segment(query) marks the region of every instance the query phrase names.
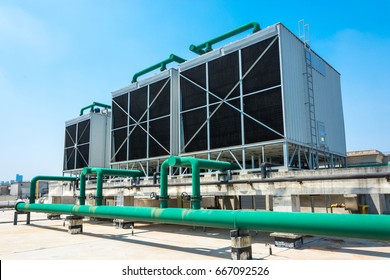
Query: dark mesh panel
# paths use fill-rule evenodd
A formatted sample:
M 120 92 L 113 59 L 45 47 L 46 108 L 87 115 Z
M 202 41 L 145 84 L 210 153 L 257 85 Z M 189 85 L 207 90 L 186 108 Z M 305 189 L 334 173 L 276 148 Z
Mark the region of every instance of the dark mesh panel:
M 168 117 L 164 118 L 149 122 L 149 132 L 160 144 L 164 146 L 166 150 L 170 151 L 170 119 L 171 118 Z M 149 140 L 149 157 L 154 157 L 169 154 L 154 140 L 150 137 Z
M 209 86 L 209 90 L 214 94 L 223 99 L 224 99 L 237 83 L 239 80 L 239 68 L 238 51 L 229 54 L 209 62 L 208 66 Z M 229 95 L 229 99 L 230 98 L 239 96 L 240 92 L 240 88 L 238 85 L 233 92 Z M 210 94 L 209 101 L 211 103 L 218 101 L 218 99 L 211 95 Z
M 64 158 L 64 170 L 70 170 L 75 169 L 75 148 L 67 148 L 69 149 L 65 149 Z
M 86 120 L 79 123 L 78 124 L 78 133 L 77 131 L 78 136 L 77 140 L 77 144 L 82 144 L 86 143 L 90 141 L 90 120 Z
M 76 162 L 76 169 L 82 168 L 88 166 L 89 158 L 89 144 L 84 144 L 86 145 L 81 145 L 77 147 Z
M 205 108 L 200 109 L 188 112 L 182 114 L 183 129 L 184 139 L 184 147 L 187 143 L 206 120 L 207 112 Z M 188 145 L 183 152 L 189 152 L 203 150 L 207 150 L 207 127 L 205 124 L 203 127 L 193 140 Z
M 276 40 L 270 48 L 259 61 L 243 80 L 243 90 L 244 94 L 253 92 L 281 84 L 280 71 L 279 53 L 278 44 L 278 40 Z M 242 62 L 243 76 L 253 64 L 267 47 L 274 38 L 274 37 L 242 49 Z
M 65 136 L 65 148 L 69 147 L 73 147 L 75 145 L 76 141 L 76 124 L 74 124 L 66 127 Z
M 161 90 L 163 86 L 166 83 L 167 79 L 164 79 L 164 80 L 154 83 L 150 85 L 150 95 L 149 100 L 150 103 L 156 98 L 157 94 L 161 91 L 161 92 L 150 108 L 149 111 L 149 118 L 152 119 L 163 116 L 169 115 L 170 113 L 170 82 L 167 83 L 162 91 Z
M 241 145 L 241 113 L 228 105 L 222 104 L 215 114 L 211 117 L 210 122 L 210 146 L 212 149 L 216 148 L 227 147 L 237 145 Z M 236 107 L 240 107 L 240 99 L 236 99 L 228 102 Z M 210 108 L 210 115 L 217 107 L 217 105 L 211 105 Z
M 134 124 L 134 120 L 138 122 L 139 121 L 145 121 L 147 117 L 147 114 L 144 115 L 142 119 L 140 119 L 142 115 L 143 115 L 147 108 L 147 86 L 143 87 L 130 93 L 130 115 L 133 119 L 130 118 L 130 124 Z
M 116 130 L 112 132 L 112 143 L 111 143 L 113 151 L 112 152 L 112 162 L 119 162 L 127 160 L 127 128 L 123 128 L 123 129 Z
M 283 134 L 284 127 L 283 126 L 283 118 L 282 105 L 281 92 L 280 88 L 269 90 L 269 91 L 244 97 L 244 112 L 280 133 Z M 282 137 L 247 117 L 244 118 L 245 138 L 245 142 L 246 144 L 278 139 Z
M 128 94 L 124 94 L 113 98 L 113 99 L 112 106 L 112 122 L 113 126 L 112 128 L 114 129 L 126 126 L 127 124 L 127 120 L 128 116 L 127 116 L 126 112 L 128 112 Z
M 183 111 L 193 108 L 206 105 L 206 95 L 204 90 L 203 90 L 186 79 L 180 76 L 181 105 Z M 197 84 L 206 89 L 205 63 L 201 65 L 182 72 L 181 75 L 185 76 Z
M 88 166 L 88 160 L 89 156 L 88 154 L 89 148 L 89 144 L 85 144 L 87 145 L 82 145 L 77 147 L 76 154 L 76 168 L 82 168 Z
M 128 152 L 129 160 L 136 159 L 141 159 L 146 158 L 147 135 L 146 133 L 140 126 L 136 125 L 134 131 L 130 134 L 129 139 L 129 150 Z M 146 130 L 146 124 L 144 123 L 140 125 Z M 133 130 L 134 126 L 130 126 L 129 129 L 131 131 Z

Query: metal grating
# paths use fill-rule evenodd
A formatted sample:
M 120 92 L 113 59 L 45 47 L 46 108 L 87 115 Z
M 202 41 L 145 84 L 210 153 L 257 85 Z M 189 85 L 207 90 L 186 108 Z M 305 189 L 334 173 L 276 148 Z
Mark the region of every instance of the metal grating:
M 230 147 L 284 138 L 283 116 L 281 90 L 280 65 L 278 43 L 278 36 L 270 38 L 213 60 L 208 61 L 180 73 L 181 115 L 181 153 L 195 152 Z
M 89 162 L 89 153 L 90 131 L 90 120 L 85 120 L 78 123 L 70 125 L 65 128 L 65 141 L 64 160 L 64 164 L 63 168 L 66 172 L 66 170 L 70 170 L 79 169 L 88 166 Z
M 171 105 L 170 88 L 171 86 L 170 77 L 162 80 L 152 83 L 113 98 L 112 103 L 113 120 L 112 125 L 112 145 L 111 163 L 129 161 L 169 155 L 170 147 L 170 119 Z

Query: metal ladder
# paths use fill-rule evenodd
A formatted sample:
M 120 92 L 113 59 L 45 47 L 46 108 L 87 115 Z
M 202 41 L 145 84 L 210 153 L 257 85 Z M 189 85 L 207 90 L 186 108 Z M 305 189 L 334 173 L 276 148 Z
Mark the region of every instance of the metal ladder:
M 298 21 L 299 34 L 299 38 L 303 41 L 304 45 L 304 50 L 306 69 L 305 73 L 307 81 L 307 100 L 306 104 L 308 107 L 309 123 L 310 135 L 310 139 L 309 168 L 312 169 L 318 168 L 319 164 L 318 151 L 318 146 L 317 127 L 315 109 L 315 103 L 313 81 L 312 53 L 309 43 L 310 40 L 309 25 L 305 24 L 303 20 Z

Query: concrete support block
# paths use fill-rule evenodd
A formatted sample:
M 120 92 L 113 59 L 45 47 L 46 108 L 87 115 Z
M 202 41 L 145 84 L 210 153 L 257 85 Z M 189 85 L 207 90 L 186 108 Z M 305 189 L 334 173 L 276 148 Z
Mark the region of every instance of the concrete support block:
M 133 229 L 134 227 L 134 222 L 122 219 L 115 219 L 114 218 L 113 223 L 116 228 L 127 229 Z
M 83 232 L 83 217 L 77 216 L 67 216 L 66 219 L 66 221 L 68 225 L 68 233 L 73 234 L 79 234 Z
M 276 247 L 291 248 L 301 248 L 303 244 L 303 237 L 300 235 L 293 234 L 289 233 L 285 233 L 275 232 L 270 234 L 271 237 L 274 237 L 274 242 Z
M 251 260 L 252 258 L 251 235 L 250 237 L 249 232 L 245 231 L 233 230 L 230 232 L 231 238 L 231 259 L 234 260 Z
M 387 211 L 390 210 L 386 208 L 386 199 L 385 194 L 370 194 L 372 203 L 372 205 L 370 205 L 369 212 L 372 213 L 378 214 L 382 214 Z
M 273 199 L 273 211 L 278 212 L 300 212 L 300 199 L 298 195 L 293 195 L 289 196 L 274 196 Z

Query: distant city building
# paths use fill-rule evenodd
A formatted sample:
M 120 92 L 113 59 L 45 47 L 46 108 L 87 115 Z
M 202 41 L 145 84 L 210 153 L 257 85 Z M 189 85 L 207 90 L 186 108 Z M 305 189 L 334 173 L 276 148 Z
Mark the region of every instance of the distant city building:
M 18 182 L 22 182 L 23 180 L 23 175 L 20 174 L 16 174 L 16 180 L 14 181 Z

